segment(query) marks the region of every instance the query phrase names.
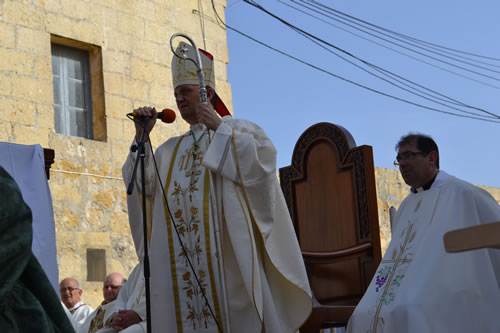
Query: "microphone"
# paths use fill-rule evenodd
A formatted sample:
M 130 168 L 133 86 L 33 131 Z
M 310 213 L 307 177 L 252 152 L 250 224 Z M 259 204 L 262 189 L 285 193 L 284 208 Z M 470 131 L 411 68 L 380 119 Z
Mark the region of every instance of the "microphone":
M 157 115 L 157 119 L 158 119 L 165 123 L 171 123 L 175 121 L 176 115 L 175 111 L 174 111 L 170 109 L 163 109 L 160 113 L 159 111 Z M 137 115 L 136 111 L 129 114 L 130 115 L 136 117 Z

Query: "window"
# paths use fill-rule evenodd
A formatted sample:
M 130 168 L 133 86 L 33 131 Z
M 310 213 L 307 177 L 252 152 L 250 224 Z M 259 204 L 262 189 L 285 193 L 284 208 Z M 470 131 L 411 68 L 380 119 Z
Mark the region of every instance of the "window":
M 82 137 L 105 142 L 107 135 L 104 94 L 102 52 L 100 46 L 94 45 L 57 35 L 51 35 L 53 81 L 54 93 L 54 116 L 56 132 L 65 135 Z
M 87 281 L 104 281 L 106 274 L 106 253 L 105 249 L 95 249 L 87 248 Z
M 93 139 L 92 99 L 90 89 L 89 55 L 88 51 L 55 44 L 52 44 L 52 67 L 53 75 L 55 128 L 56 132 L 64 135 L 75 136 Z

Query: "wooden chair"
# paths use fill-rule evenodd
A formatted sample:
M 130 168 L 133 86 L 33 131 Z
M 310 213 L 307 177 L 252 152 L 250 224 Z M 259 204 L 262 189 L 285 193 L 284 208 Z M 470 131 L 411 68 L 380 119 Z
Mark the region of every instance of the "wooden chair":
M 48 181 L 50 178 L 50 170 L 51 166 L 54 162 L 55 155 L 55 151 L 53 149 L 45 148 L 44 149 L 45 170 Z
M 318 332 L 323 328 L 346 326 L 353 311 L 369 284 L 381 259 L 381 254 L 374 169 L 371 146 L 356 147 L 353 137 L 344 128 L 328 123 L 319 123 L 307 129 L 297 141 L 292 157 L 292 165 L 280 169 L 280 182 L 301 248 L 314 298 L 313 312 L 308 320 L 300 329 L 301 333 Z
M 447 252 L 460 252 L 474 250 L 484 248 L 491 248 L 500 249 L 500 221 L 491 223 L 454 230 L 445 233 L 443 237 L 445 248 Z

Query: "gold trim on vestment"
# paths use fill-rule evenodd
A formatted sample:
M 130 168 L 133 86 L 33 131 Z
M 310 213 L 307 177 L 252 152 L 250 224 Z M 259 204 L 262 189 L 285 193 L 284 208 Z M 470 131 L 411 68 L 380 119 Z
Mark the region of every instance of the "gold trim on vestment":
M 217 289 L 215 283 L 215 278 L 211 259 L 210 234 L 209 204 L 209 196 L 210 184 L 209 186 L 210 176 L 209 172 L 205 167 L 204 185 L 203 214 L 204 218 L 205 240 L 207 251 L 206 259 L 210 278 L 211 282 L 212 298 L 213 296 L 215 314 L 217 322 L 222 324 L 222 320 L 220 311 L 220 307 L 217 293 Z M 213 221 L 214 225 L 218 221 Z M 215 232 L 215 225 L 214 227 L 214 234 Z M 220 276 L 219 279 L 223 279 Z M 215 233 L 214 236 L 215 239 Z
M 183 326 L 182 325 L 182 318 L 180 310 L 180 307 L 176 306 L 176 305 L 180 304 L 180 299 L 178 291 L 178 286 L 176 269 L 175 264 L 175 255 L 173 247 L 172 223 L 176 223 L 171 221 L 169 212 L 168 207 L 165 196 L 163 196 L 164 209 L 165 213 L 168 234 L 169 254 L 172 280 L 172 285 L 174 297 L 174 306 L 176 314 L 176 318 L 177 328 L 178 333 L 182 333 Z M 180 144 L 185 137 L 181 136 L 178 141 L 175 147 L 172 155 L 168 173 L 166 182 L 165 184 L 164 193 L 168 193 L 169 184 L 170 184 L 176 155 L 177 155 Z
M 252 208 L 248 199 L 245 189 L 243 175 L 242 176 L 235 140 L 235 132 L 233 127 L 232 138 L 233 148 L 237 170 L 240 177 L 240 182 L 239 187 L 240 187 L 246 203 L 250 216 L 256 227 L 259 232 L 258 233 L 262 239 L 262 243 L 264 247 L 267 254 L 267 249 L 265 248 L 265 244 L 263 240 L 264 238 L 258 224 L 256 222 L 255 216 L 253 213 Z M 286 276 L 282 274 L 280 270 L 277 268 L 272 259 L 268 254 L 267 256 L 271 264 L 282 277 L 292 285 L 306 294 L 307 298 L 311 299 L 311 305 L 309 314 L 304 321 L 304 322 L 294 329 L 294 331 L 298 331 L 299 328 L 305 323 L 312 312 L 313 303 L 312 302 L 312 298 L 310 297 L 308 292 L 293 282 L 289 280 Z M 233 184 L 237 185 L 234 181 Z
M 253 305 L 255 309 L 261 323 L 263 322 L 262 317 L 258 310 L 256 306 L 255 293 L 254 289 L 253 289 L 255 284 L 254 279 L 254 270 L 255 272 L 254 261 L 255 263 L 254 254 L 256 253 L 256 249 L 254 247 L 254 242 L 251 242 L 252 252 L 252 293 Z M 251 220 L 250 223 L 245 209 L 245 205 L 241 200 L 239 192 L 237 188 L 237 184 L 233 181 L 233 186 L 237 197 L 239 202 L 240 202 L 241 209 L 244 215 L 249 235 L 252 241 L 254 239 L 254 235 L 251 231 Z
M 222 321 L 219 302 L 217 293 L 211 248 L 210 229 L 210 220 L 209 216 L 210 208 L 210 198 L 209 193 L 210 189 L 209 182 L 209 172 L 205 169 L 205 174 L 203 178 L 203 186 L 201 202 L 203 221 L 203 229 L 204 235 L 198 235 L 205 241 L 202 247 L 206 253 L 206 259 L 209 281 L 206 286 L 197 285 L 193 279 L 193 285 L 197 288 L 201 288 L 205 296 L 198 299 L 203 303 L 203 307 L 208 311 L 208 307 L 212 308 L 211 303 L 213 303 L 215 319 L 211 324 L 217 326 L 217 323 Z M 176 252 L 175 241 L 174 243 L 175 236 L 173 228 L 177 225 L 177 211 L 172 217 L 168 212 L 167 199 L 163 198 L 168 234 L 168 239 L 169 255 L 172 279 L 172 284 L 176 317 L 177 332 L 182 333 L 184 330 L 183 324 L 185 319 L 181 303 L 181 289 L 185 289 L 183 283 L 177 273 L 176 262 L 179 255 L 183 254 L 186 258 L 186 260 L 190 260 L 190 255 L 184 252 L 185 250 L 180 239 L 178 245 L 182 252 Z M 177 160 L 177 156 L 182 145 L 183 136 L 179 138 L 172 154 L 167 178 L 164 189 L 167 194 L 170 186 L 173 180 L 177 190 L 177 185 L 173 175 Z M 191 183 L 190 190 L 198 192 L 195 184 Z M 195 275 L 199 274 L 199 272 L 191 272 L 189 267 L 193 268 L 189 265 L 186 271 Z M 199 205 L 196 205 L 190 208 L 194 209 Z M 192 163 L 196 163 L 193 159 Z

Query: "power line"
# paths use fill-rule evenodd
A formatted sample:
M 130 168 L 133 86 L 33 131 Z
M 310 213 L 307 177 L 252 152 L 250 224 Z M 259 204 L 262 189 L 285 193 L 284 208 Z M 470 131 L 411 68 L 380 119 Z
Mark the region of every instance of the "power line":
M 383 44 L 370 39 L 346 29 L 327 21 L 313 15 L 305 11 L 290 5 L 280 0 L 277 0 L 282 4 L 311 17 L 324 23 L 355 36 L 362 39 L 394 52 L 430 66 L 463 78 L 492 88 L 500 90 L 500 87 L 471 77 L 454 71 L 440 66 L 400 51 Z M 327 16 L 322 13 L 319 14 Z
M 500 59 L 498 58 L 481 55 L 476 54 L 447 47 L 429 42 L 396 32 L 360 19 L 327 6 L 317 1 L 313 0 L 309 0 L 309 2 L 313 2 L 326 9 L 333 11 L 350 18 L 357 20 L 366 24 L 388 32 L 396 35 L 428 45 L 433 46 L 437 48 L 443 49 L 459 53 L 477 57 L 496 61 L 500 61 Z
M 386 42 L 428 58 L 465 71 L 497 81 L 500 81 L 500 78 L 499 78 L 470 69 L 438 58 L 434 56 L 429 55 L 425 53 L 400 44 L 391 40 L 384 38 L 355 26 L 344 22 L 331 16 L 325 15 L 327 14 L 319 13 L 334 20 L 338 22 L 360 31 L 371 36 L 382 40 Z M 452 60 L 485 70 L 497 73 L 500 73 L 500 71 L 498 71 L 457 59 L 453 57 L 447 56 L 441 53 L 429 50 L 429 49 L 416 45 L 398 38 L 396 38 L 381 32 L 368 27 L 363 26 L 363 27 L 382 35 L 412 46 L 443 57 Z M 351 20 L 341 17 L 341 19 L 348 21 L 348 22 L 357 24 Z M 254 6 L 257 4 L 252 1 L 244 1 Z M 334 13 L 332 15 L 338 17 L 340 16 Z M 292 0 L 292 2 L 296 3 L 296 1 Z M 311 10 L 309 7 L 305 7 Z M 263 6 L 257 5 L 261 7 Z
M 487 70 L 498 73 L 500 72 L 464 61 L 448 55 L 452 55 L 460 58 L 487 65 L 493 67 L 500 68 L 500 66 L 486 62 L 474 59 L 450 52 L 435 44 L 430 45 L 426 42 L 401 34 L 385 28 L 374 25 L 368 22 L 326 6 L 316 1 L 290 0 L 292 2 L 312 10 L 311 8 L 304 5 L 305 2 L 310 2 L 314 3 L 308 5 L 327 9 L 326 11 L 333 15 L 349 22 L 363 27 L 387 37 L 398 41 L 424 50 L 459 62 Z M 440 52 L 432 51 L 426 48 L 392 36 L 390 34 L 395 35 L 407 40 L 423 45 L 435 50 L 439 50 Z M 321 14 L 331 18 L 337 21 L 339 20 L 322 13 Z M 381 32 L 386 30 L 389 34 Z M 370 28 L 375 27 L 376 29 Z M 439 53 L 444 52 L 445 54 Z M 339 22 L 345 24 L 347 23 Z M 277 1 L 283 2 L 279 0 Z M 320 5 L 313 5 L 318 4 Z
M 226 8 L 228 8 L 236 4 L 241 1 L 243 0 L 234 0 L 236 1 L 231 2 L 233 3 L 227 4 Z
M 215 7 L 214 0 L 211 0 L 213 9 L 216 16 L 217 20 L 223 28 L 225 28 L 235 32 L 246 38 L 251 40 L 265 47 L 289 58 L 326 74 L 344 81 L 359 87 L 378 94 L 402 102 L 432 111 L 464 118 L 474 119 L 479 120 L 496 123 L 500 123 L 500 121 L 479 117 L 464 115 L 438 109 L 407 100 L 369 87 L 351 80 L 338 75 L 312 64 L 287 53 L 258 40 L 243 32 L 226 24 L 220 17 Z
M 380 73 L 409 88 L 409 89 L 403 87 L 391 81 L 371 72 L 364 68 L 352 62 L 331 50 L 326 48 L 325 46 L 314 40 L 310 37 L 306 35 L 301 32 L 297 32 L 309 39 L 312 42 L 323 48 L 328 51 L 345 61 L 358 68 L 373 76 L 409 93 L 443 106 L 465 113 L 481 117 L 485 117 L 489 118 L 496 119 L 496 117 L 490 117 L 457 108 L 443 103 L 435 100 L 440 100 L 445 102 L 468 107 L 462 103 L 451 102 L 442 98 L 437 97 L 410 86 L 410 85 L 405 83 L 393 77 L 397 75 L 384 69 L 372 64 L 366 63 L 369 67 L 374 69 Z M 414 89 L 418 92 L 423 93 L 420 94 L 410 90 L 410 89 Z M 480 111 L 489 112 L 480 109 Z M 424 89 L 429 90 L 425 86 Z M 423 94 L 428 96 L 428 97 L 421 95 Z M 475 109 L 475 107 L 471 107 Z
M 245 0 L 243 1 L 255 7 L 269 15 L 284 24 L 288 27 L 301 34 L 305 36 L 305 35 L 318 41 L 323 44 L 333 48 L 357 60 L 370 67 L 374 66 L 380 69 L 380 67 L 372 64 L 360 58 L 355 56 L 349 52 L 323 40 L 318 37 L 311 34 L 293 25 L 281 18 L 267 10 L 253 1 L 249 0 Z M 479 108 L 471 107 L 477 110 L 488 114 L 493 116 L 498 119 L 500 119 L 500 116 Z M 380 77 L 368 71 L 368 73 L 377 77 L 380 79 Z M 409 91 L 393 83 L 389 83 L 399 87 L 404 90 Z M 396 75 L 384 69 L 382 70 L 393 75 Z M 429 100 L 429 99 L 417 94 L 418 96 Z M 470 107 L 463 103 L 460 103 L 463 106 Z M 436 93 L 432 90 L 425 88 L 427 90 Z M 345 58 L 341 57 L 343 60 L 347 61 Z M 412 83 L 411 81 L 404 79 L 408 82 Z M 448 97 L 447 97 L 448 99 L 456 101 Z M 430 100 L 436 103 L 441 104 L 432 100 Z M 470 113 L 466 111 L 462 111 L 462 112 Z M 387 82 L 388 80 L 382 79 Z M 355 65 L 356 67 L 360 68 L 360 67 Z M 333 53 L 338 56 L 340 55 Z M 348 61 L 349 63 L 354 64 Z M 438 95 L 445 96 L 440 94 Z

